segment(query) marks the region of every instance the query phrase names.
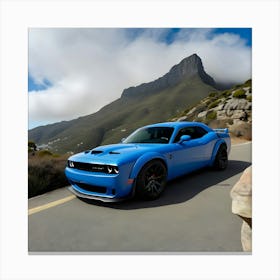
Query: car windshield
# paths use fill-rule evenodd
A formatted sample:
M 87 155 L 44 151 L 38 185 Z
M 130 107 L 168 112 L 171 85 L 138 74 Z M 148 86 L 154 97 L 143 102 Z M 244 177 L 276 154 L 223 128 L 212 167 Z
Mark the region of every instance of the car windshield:
M 170 127 L 145 127 L 147 128 L 142 128 L 138 130 L 137 130 L 129 136 L 122 142 L 125 143 L 150 143 L 154 144 L 159 143 L 165 144 L 170 142 L 169 141 L 173 132 L 174 128 Z

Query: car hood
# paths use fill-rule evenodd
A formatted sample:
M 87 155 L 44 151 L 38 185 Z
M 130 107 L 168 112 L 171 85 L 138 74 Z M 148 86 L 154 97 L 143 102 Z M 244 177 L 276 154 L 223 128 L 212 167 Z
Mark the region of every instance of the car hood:
M 156 152 L 167 144 L 113 144 L 111 145 L 100 146 L 88 151 L 87 151 L 71 156 L 68 160 L 91 163 L 100 164 L 114 164 L 119 165 L 134 161 L 143 154 L 150 151 Z

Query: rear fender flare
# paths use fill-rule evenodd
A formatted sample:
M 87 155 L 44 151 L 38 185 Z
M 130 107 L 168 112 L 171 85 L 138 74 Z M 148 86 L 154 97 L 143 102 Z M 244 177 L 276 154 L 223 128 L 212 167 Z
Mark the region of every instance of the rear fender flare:
M 221 145 L 225 145 L 226 149 L 227 148 L 227 144 L 226 144 L 225 140 L 221 139 L 219 139 L 216 143 L 213 150 L 211 158 L 211 164 L 212 166 L 215 160 L 215 158 L 219 149 Z
M 151 152 L 143 155 L 139 158 L 137 160 L 134 165 L 130 174 L 129 178 L 134 179 L 137 177 L 140 171 L 145 164 L 152 160 L 158 159 L 162 161 L 166 166 L 167 167 L 166 159 L 160 154 L 155 152 Z

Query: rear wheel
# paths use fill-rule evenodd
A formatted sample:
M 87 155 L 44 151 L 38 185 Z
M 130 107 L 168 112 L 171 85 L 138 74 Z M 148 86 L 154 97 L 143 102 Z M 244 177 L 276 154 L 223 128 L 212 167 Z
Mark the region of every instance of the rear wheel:
M 136 180 L 136 195 L 142 198 L 149 200 L 153 200 L 158 198 L 164 190 L 166 185 L 167 174 L 167 170 L 164 164 L 159 160 L 153 160 L 144 165 L 144 166 L 139 173 Z
M 214 165 L 213 164 L 214 169 L 218 170 L 222 170 L 226 169 L 226 168 L 228 164 L 228 158 L 227 149 L 225 145 L 221 145 L 219 148 L 215 158 Z

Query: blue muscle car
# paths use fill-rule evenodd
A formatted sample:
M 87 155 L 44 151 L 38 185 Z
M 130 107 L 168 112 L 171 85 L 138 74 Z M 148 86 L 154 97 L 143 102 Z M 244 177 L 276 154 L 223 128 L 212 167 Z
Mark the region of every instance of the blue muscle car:
M 227 129 L 213 129 L 202 123 L 194 122 L 169 122 L 149 125 L 138 129 L 120 143 L 116 144 L 101 146 L 74 155 L 69 158 L 65 173 L 71 185 L 70 190 L 76 195 L 80 197 L 100 200 L 105 201 L 115 201 L 136 195 L 145 199 L 154 199 L 158 198 L 165 188 L 167 181 L 177 177 L 207 166 L 215 167 L 215 169 L 222 170 L 226 168 L 231 145 L 230 137 Z

